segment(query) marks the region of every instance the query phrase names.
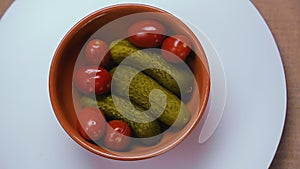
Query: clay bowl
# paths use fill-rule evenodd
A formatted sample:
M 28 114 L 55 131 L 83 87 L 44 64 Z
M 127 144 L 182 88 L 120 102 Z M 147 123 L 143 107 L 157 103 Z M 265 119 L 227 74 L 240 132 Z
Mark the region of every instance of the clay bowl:
M 192 132 L 202 117 L 208 101 L 210 86 L 210 78 L 207 59 L 199 41 L 190 29 L 181 20 L 165 11 L 155 7 L 142 4 L 121 4 L 103 8 L 96 11 L 83 18 L 70 29 L 64 37 L 57 48 L 51 64 L 49 76 L 49 90 L 52 107 L 59 122 L 62 127 L 72 139 L 84 148 L 98 155 L 108 158 L 119 160 L 139 160 L 157 156 L 166 152 L 178 145 L 181 142 Z M 193 53 L 186 62 L 193 73 L 195 80 L 195 87 L 191 96 L 186 104 L 191 116 L 190 120 L 182 129 L 174 131 L 167 130 L 161 134 L 161 140 L 156 144 L 150 146 L 138 145 L 134 145 L 127 151 L 115 151 L 94 143 L 83 138 L 77 129 L 77 118 L 78 110 L 81 106 L 78 100 L 79 96 L 73 86 L 73 75 L 74 71 L 80 62 L 79 58 L 82 54 L 82 49 L 91 38 L 100 37 L 109 43 L 113 40 L 121 38 L 125 36 L 128 27 L 135 22 L 144 19 L 154 19 L 166 26 L 168 34 L 182 34 L 187 36 L 192 42 L 191 46 Z M 137 14 L 143 14 L 134 17 L 130 17 L 117 22 L 114 22 L 121 18 Z M 106 28 L 107 24 L 113 25 Z

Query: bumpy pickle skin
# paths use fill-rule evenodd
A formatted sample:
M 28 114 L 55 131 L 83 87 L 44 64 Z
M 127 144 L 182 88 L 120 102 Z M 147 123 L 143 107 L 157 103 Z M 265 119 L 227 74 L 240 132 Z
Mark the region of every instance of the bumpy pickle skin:
M 115 40 L 110 45 L 110 50 L 112 58 L 116 63 L 120 63 L 126 58 L 131 55 L 130 60 L 126 63 L 140 70 L 149 66 L 154 67 L 150 69 L 146 69 L 142 72 L 150 76 L 163 86 L 178 96 L 184 97 L 188 98 L 190 93 L 191 93 L 194 86 L 193 75 L 191 71 L 187 71 L 188 68 L 183 61 L 181 64 L 173 65 L 164 60 L 159 52 L 151 52 L 151 50 L 141 50 L 133 45 L 127 40 Z M 177 84 L 180 84 L 183 91 L 181 91 Z
M 153 79 L 142 72 L 136 73 L 138 71 L 130 66 L 120 65 L 116 68 L 118 69 L 114 68 L 110 71 L 113 77 L 112 90 L 115 94 L 120 96 L 125 97 L 129 95 L 130 100 L 135 103 L 147 110 L 151 107 L 152 110 L 150 112 L 153 116 L 158 117 L 158 121 L 159 120 L 167 125 L 172 126 L 176 128 L 181 128 L 185 126 L 189 122 L 190 118 L 190 114 L 185 105 L 178 97 L 168 90 L 162 86 Z M 150 93 L 154 90 L 160 90 L 163 94 L 159 94 L 151 98 L 152 100 L 150 105 L 149 98 Z M 161 111 L 163 98 L 161 97 L 166 97 L 166 103 L 162 113 Z M 127 81 L 130 81 L 129 89 L 129 93 L 126 85 Z
M 161 132 L 160 126 L 157 120 L 153 120 L 153 118 L 148 115 L 143 113 L 144 109 L 139 106 L 135 106 L 135 107 L 138 111 L 135 110 L 128 106 L 129 102 L 129 101 L 126 100 L 116 96 L 114 97 L 114 101 L 120 102 L 119 103 L 120 107 L 118 108 L 125 110 L 124 112 L 128 112 L 129 118 L 124 117 L 116 108 L 111 95 L 103 96 L 105 95 L 101 96 L 100 96 L 96 99 L 85 96 L 81 97 L 80 101 L 83 106 L 91 106 L 96 107 L 103 111 L 103 112 L 107 118 L 121 120 L 125 122 L 129 125 L 133 132 L 135 137 L 142 138 L 147 138 L 156 136 L 157 138 Z M 148 121 L 148 122 L 141 123 L 136 121 L 143 121 L 141 120 Z

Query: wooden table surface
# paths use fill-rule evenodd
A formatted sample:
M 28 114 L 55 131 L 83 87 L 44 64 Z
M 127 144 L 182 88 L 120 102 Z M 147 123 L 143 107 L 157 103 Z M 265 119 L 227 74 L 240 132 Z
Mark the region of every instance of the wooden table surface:
M 283 135 L 274 159 L 269 169 L 295 169 L 300 168 L 300 101 L 300 61 L 300 0 L 252 0 L 253 3 L 261 13 L 271 30 L 276 41 L 281 55 L 284 66 L 286 76 L 288 97 L 287 114 Z M 14 0 L 0 0 L 0 18 L 5 11 Z

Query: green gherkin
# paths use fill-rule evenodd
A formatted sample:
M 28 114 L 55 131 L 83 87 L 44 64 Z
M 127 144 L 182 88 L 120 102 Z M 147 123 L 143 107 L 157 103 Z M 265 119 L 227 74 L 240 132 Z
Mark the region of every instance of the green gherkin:
M 193 86 L 193 74 L 187 70 L 189 68 L 183 63 L 174 65 L 169 63 L 162 58 L 160 52 L 153 52 L 160 49 L 142 50 L 136 47 L 127 40 L 115 40 L 110 45 L 110 51 L 112 58 L 116 63 L 120 63 L 129 56 L 130 60 L 126 62 L 126 64 L 134 67 L 140 70 L 146 68 L 150 66 L 151 68 L 143 70 L 144 73 L 150 76 L 167 89 L 171 91 L 178 96 L 188 95 L 192 92 Z M 178 85 L 180 85 L 182 90 L 181 92 Z
M 130 101 L 128 101 L 119 97 L 115 96 L 114 97 L 114 101 L 117 101 L 120 109 L 124 110 L 127 114 L 129 118 L 127 118 L 119 112 L 117 108 L 116 108 L 111 95 L 107 95 L 109 96 L 101 96 L 97 97 L 97 99 L 86 97 L 88 96 L 83 96 L 80 100 L 81 104 L 84 106 L 89 106 L 98 107 L 104 113 L 107 118 L 121 120 L 125 122 L 129 125 L 133 132 L 136 137 L 140 138 L 144 138 L 153 137 L 159 135 L 161 132 L 160 126 L 157 120 L 153 120 L 153 118 L 147 114 L 143 113 L 144 109 L 139 106 L 135 106 L 135 108 L 128 106 Z M 143 122 L 140 121 L 145 121 Z
M 112 88 L 112 93 L 116 95 L 120 95 L 122 97 L 129 97 L 131 101 L 146 109 L 146 110 L 150 109 L 150 114 L 156 117 L 162 122 L 170 126 L 173 126 L 179 128 L 183 127 L 190 119 L 190 114 L 185 105 L 178 97 L 155 81 L 155 80 L 141 72 L 129 66 L 120 65 L 116 68 L 114 68 L 109 72 L 113 75 Z M 154 94 L 156 95 L 149 97 L 151 92 L 156 90 L 161 92 Z M 127 89 L 129 85 L 129 90 Z

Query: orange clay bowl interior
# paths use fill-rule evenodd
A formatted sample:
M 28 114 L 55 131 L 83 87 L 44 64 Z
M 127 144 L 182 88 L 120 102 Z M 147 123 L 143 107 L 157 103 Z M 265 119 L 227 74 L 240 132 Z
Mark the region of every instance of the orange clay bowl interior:
M 56 116 L 60 124 L 70 137 L 83 147 L 88 150 L 98 155 L 113 159 L 122 160 L 140 160 L 156 156 L 166 152 L 173 148 L 185 139 L 189 135 L 199 122 L 203 114 L 208 101 L 210 86 L 210 78 L 208 68 L 208 63 L 204 52 L 199 41 L 188 27 L 181 21 L 167 12 L 158 8 L 146 5 L 138 4 L 120 4 L 100 9 L 90 14 L 81 20 L 71 28 L 62 40 L 57 49 L 51 64 L 49 78 L 49 89 L 52 106 Z M 145 19 L 154 19 L 160 22 L 165 26 L 167 30 L 174 34 L 183 34 L 190 38 L 192 42 L 192 49 L 196 55 L 188 58 L 187 63 L 193 73 L 197 83 L 198 89 L 193 91 L 193 95 L 199 95 L 199 99 L 196 99 L 192 96 L 188 103 L 186 104 L 191 114 L 191 118 L 189 122 L 184 128 L 177 132 L 168 132 L 164 133 L 162 139 L 158 144 L 151 146 L 145 146 L 139 145 L 132 147 L 130 151 L 121 152 L 109 150 L 107 148 L 96 145 L 84 139 L 77 130 L 77 122 L 76 107 L 80 107 L 79 102 L 73 99 L 76 95 L 72 88 L 72 80 L 75 64 L 82 48 L 89 39 L 102 27 L 106 24 L 114 20 L 124 16 L 143 12 L 154 12 L 160 14 L 168 14 L 163 16 L 157 15 L 154 16 L 150 15 L 145 18 L 135 18 L 128 20 L 120 26 L 117 26 L 101 36 L 106 40 L 108 44 L 113 40 L 118 39 L 120 35 L 126 34 L 128 27 L 134 22 Z

